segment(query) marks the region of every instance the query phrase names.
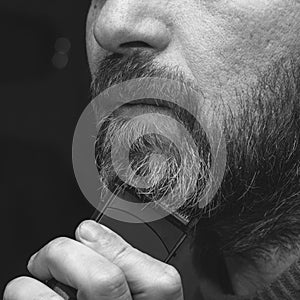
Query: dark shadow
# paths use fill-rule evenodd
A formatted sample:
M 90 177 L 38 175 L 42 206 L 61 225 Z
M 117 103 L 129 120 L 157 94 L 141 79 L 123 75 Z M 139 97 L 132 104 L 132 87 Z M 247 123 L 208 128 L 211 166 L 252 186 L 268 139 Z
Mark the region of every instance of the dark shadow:
M 1 136 L 0 156 L 1 160 L 0 178 L 1 200 L 0 204 L 1 224 L 0 288 L 1 292 L 6 284 L 11 279 L 26 273 L 26 265 L 29 257 L 43 245 L 53 238 L 60 236 L 66 236 L 73 237 L 75 229 L 81 220 L 89 218 L 93 212 L 93 208 L 83 196 L 77 185 L 71 166 L 63 160 L 59 152 L 50 145 L 35 141 L 20 140 L 15 138 Z
M 56 70 L 52 66 L 51 60 L 54 53 L 54 48 L 53 46 L 58 34 L 53 22 L 45 16 L 30 16 L 3 10 L 0 13 L 0 34 L 1 38 L 0 73 L 0 83 L 3 83 L 28 80 L 33 79 L 40 79 L 49 75 Z

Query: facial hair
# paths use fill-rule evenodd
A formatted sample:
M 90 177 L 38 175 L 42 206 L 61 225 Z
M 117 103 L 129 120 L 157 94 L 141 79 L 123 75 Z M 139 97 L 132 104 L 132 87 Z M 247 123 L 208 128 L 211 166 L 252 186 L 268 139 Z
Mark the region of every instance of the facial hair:
M 240 256 L 251 258 L 267 254 L 272 247 L 279 248 L 283 251 L 297 248 L 300 234 L 300 187 L 299 183 L 300 169 L 300 64 L 298 59 L 289 58 L 275 62 L 266 72 L 260 74 L 256 85 L 236 92 L 236 108 L 234 112 L 226 102 L 216 108 L 218 113 L 222 118 L 227 151 L 227 162 L 225 174 L 220 188 L 209 206 L 195 211 L 202 216 L 193 233 L 194 239 L 193 245 L 198 258 L 212 251 L 223 256 Z M 162 67 L 155 63 L 155 55 L 137 51 L 128 56 L 113 54 L 100 61 L 92 83 L 92 97 L 96 96 L 110 86 L 130 79 L 150 77 L 158 77 L 180 81 L 197 87 L 197 91 L 202 89 L 196 83 L 189 81 L 179 68 Z M 114 122 L 114 127 L 99 132 L 97 139 L 96 155 L 100 177 L 104 181 L 113 181 L 110 171 L 107 140 L 117 131 L 121 134 L 126 126 L 133 130 L 138 126 L 130 126 L 127 119 L 115 119 L 108 122 Z M 181 165 L 181 170 L 187 174 L 194 171 L 189 167 L 195 163 L 203 163 L 201 179 L 207 179 L 207 170 L 209 166 L 209 149 L 201 131 L 201 141 L 198 145 L 202 148 L 202 160 L 197 162 L 193 161 L 194 156 L 190 147 L 186 145 L 186 164 Z M 152 146 L 164 151 L 163 142 L 151 140 Z M 199 193 L 195 193 L 191 203 L 196 204 Z M 177 190 L 186 190 L 177 182 Z M 153 174 L 158 176 L 162 172 L 154 169 Z M 166 156 L 173 157 L 169 152 Z M 180 183 L 184 185 L 184 178 Z

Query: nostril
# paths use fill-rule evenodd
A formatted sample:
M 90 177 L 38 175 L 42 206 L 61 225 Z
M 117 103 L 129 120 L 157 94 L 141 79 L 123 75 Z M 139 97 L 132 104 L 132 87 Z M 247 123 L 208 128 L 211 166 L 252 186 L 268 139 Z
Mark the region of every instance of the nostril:
M 120 48 L 152 48 L 148 43 L 141 41 L 134 41 L 130 42 L 122 43 L 120 46 Z

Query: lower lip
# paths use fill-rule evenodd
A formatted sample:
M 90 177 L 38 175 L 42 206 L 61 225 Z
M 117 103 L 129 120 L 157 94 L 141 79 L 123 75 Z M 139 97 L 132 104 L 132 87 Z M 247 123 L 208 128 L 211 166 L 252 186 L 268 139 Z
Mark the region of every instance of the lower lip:
M 165 112 L 165 113 L 169 112 L 170 115 L 170 109 L 167 107 L 158 106 L 150 104 L 124 104 L 120 109 L 120 113 L 122 114 L 127 112 L 131 113 L 129 114 L 134 117 L 134 116 L 142 114 L 150 113 L 154 113 L 161 112 L 159 113 Z

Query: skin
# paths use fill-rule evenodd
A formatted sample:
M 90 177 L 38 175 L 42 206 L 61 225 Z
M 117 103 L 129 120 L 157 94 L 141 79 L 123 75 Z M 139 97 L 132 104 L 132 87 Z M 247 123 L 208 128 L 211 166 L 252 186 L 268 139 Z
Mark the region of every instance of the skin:
M 156 61 L 159 65 L 179 68 L 187 78 L 197 82 L 208 101 L 223 101 L 235 112 L 235 89 L 242 89 L 255 84 L 260 73 L 266 70 L 275 62 L 281 59 L 295 55 L 295 50 L 300 48 L 300 2 L 291 0 L 217 0 L 213 1 L 187 0 L 97 0 L 91 2 L 91 7 L 87 21 L 87 49 L 89 66 L 93 75 L 97 69 L 97 62 L 112 53 L 128 54 L 134 48 L 142 48 L 146 51 L 156 53 Z M 62 299 L 41 282 L 52 277 L 79 290 L 78 299 L 183 299 L 180 278 L 176 270 L 134 249 L 114 233 L 100 225 L 87 221 L 80 225 L 76 232 L 76 240 L 61 238 L 51 242 L 40 250 L 29 262 L 28 269 L 36 279 L 24 277 L 18 278 L 8 284 L 3 295 L 5 300 L 23 300 L 42 297 Z M 276 264 L 278 258 L 275 253 L 272 260 L 258 262 L 259 267 L 245 264 L 244 261 L 228 259 L 227 263 L 235 294 L 246 294 L 251 293 L 275 278 L 293 262 L 298 256 L 286 254 L 281 264 Z M 136 269 L 137 264 L 145 267 Z
M 144 41 L 150 46 L 149 51 L 159 51 L 156 60 L 162 66 L 178 67 L 188 77 L 195 80 L 206 97 L 215 101 L 221 97 L 229 104 L 235 98 L 234 91 L 236 87 L 243 88 L 255 82 L 258 70 L 263 71 L 274 61 L 290 55 L 291 50 L 299 48 L 299 5 L 294 1 L 266 1 L 262 0 L 240 1 L 192 1 L 188 0 L 180 1 L 129 1 L 94 1 L 95 8 L 90 11 L 87 24 L 87 46 L 89 62 L 92 73 L 96 70 L 95 62 L 111 52 L 124 53 L 130 51 L 130 47 L 123 44 L 134 41 Z M 231 107 L 234 108 L 234 102 Z

